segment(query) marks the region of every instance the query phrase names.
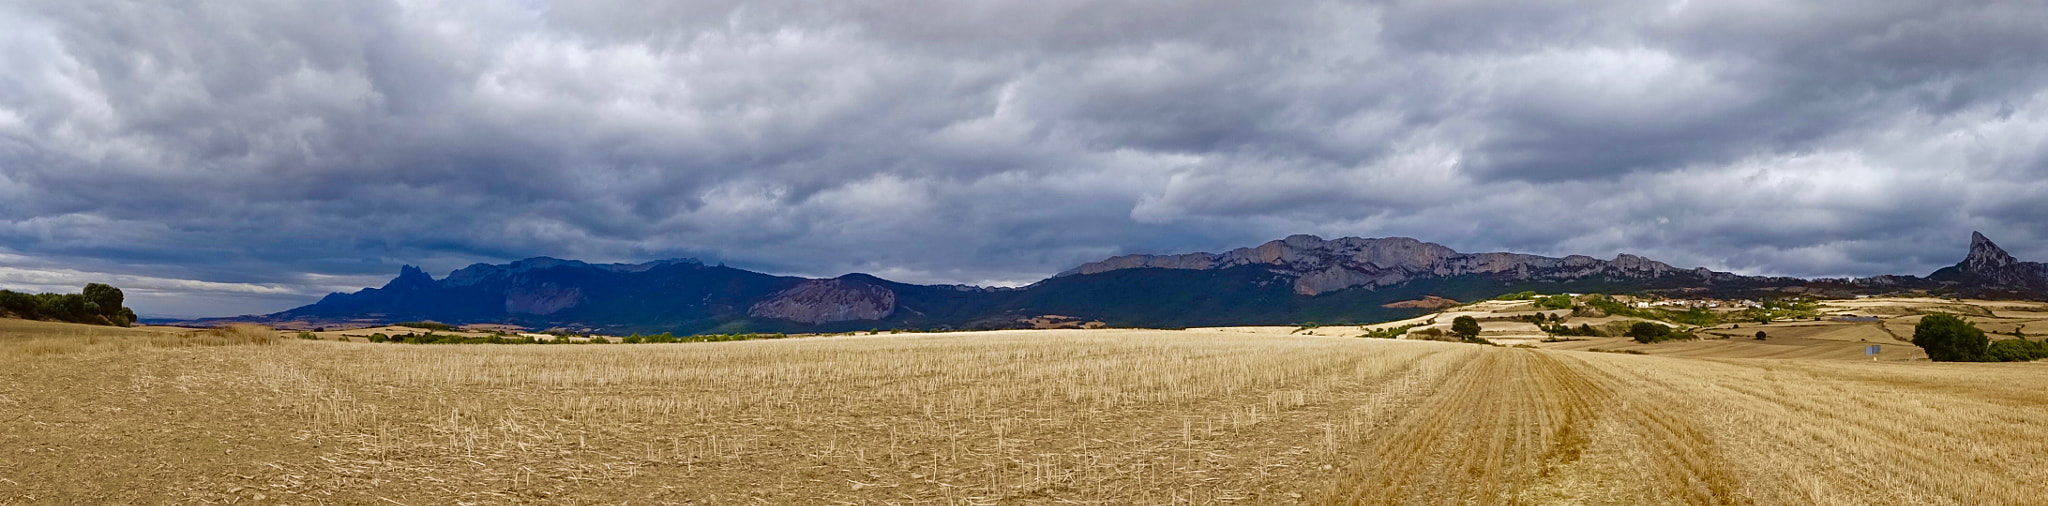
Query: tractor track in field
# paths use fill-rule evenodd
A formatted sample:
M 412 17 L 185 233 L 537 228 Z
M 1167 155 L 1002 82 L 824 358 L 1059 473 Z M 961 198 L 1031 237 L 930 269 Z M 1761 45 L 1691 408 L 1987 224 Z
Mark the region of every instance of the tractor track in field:
M 1592 440 L 1595 424 L 1617 426 L 1646 442 L 1629 450 L 1654 469 L 1646 470 L 1647 479 L 1606 485 L 1635 489 L 1623 491 L 1643 501 L 1695 505 L 1741 504 L 1731 472 L 1713 450 L 1712 444 L 1683 418 L 1642 400 L 1617 398 L 1612 377 L 1590 372 L 1590 367 L 1550 352 L 1494 349 L 1475 358 L 1450 375 L 1442 387 L 1372 441 L 1359 448 L 1359 457 L 1318 502 L 1329 504 L 1506 504 L 1526 502 L 1525 492 L 1571 478 L 1559 471 L 1578 464 Z M 1597 502 L 1582 498 L 1563 498 L 1564 502 Z

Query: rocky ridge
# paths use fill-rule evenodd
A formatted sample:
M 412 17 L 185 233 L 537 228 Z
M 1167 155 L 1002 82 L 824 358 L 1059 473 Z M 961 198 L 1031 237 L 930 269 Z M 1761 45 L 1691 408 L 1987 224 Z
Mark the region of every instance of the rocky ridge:
M 840 278 L 804 281 L 794 287 L 776 293 L 749 308 L 748 316 L 779 319 L 809 324 L 850 321 L 881 320 L 893 314 L 896 308 L 896 293 L 884 286 L 866 281 L 863 276 L 847 275 Z
M 901 284 L 858 273 L 825 280 L 778 276 L 681 259 L 634 264 L 595 264 L 544 257 L 463 267 L 438 280 L 417 267 L 406 266 L 384 287 L 332 294 L 313 304 L 273 314 L 164 323 L 203 325 L 246 321 L 290 326 L 355 325 L 415 320 L 613 331 L 735 332 L 740 331 L 809 332 L 883 328 L 925 329 L 1016 328 L 1085 322 L 1116 326 L 1174 326 L 1268 324 L 1309 321 L 1367 321 L 1457 299 L 1477 300 L 1519 290 L 1595 290 L 1613 293 L 1662 292 L 1748 297 L 1907 294 L 2048 300 L 2048 264 L 2018 260 L 1980 234 L 1974 234 L 1964 260 L 1927 276 L 1893 275 L 1856 279 L 1804 279 L 1746 276 L 1703 269 L 1684 269 L 1625 253 L 1607 261 L 1577 254 L 1560 258 L 1514 253 L 1461 253 L 1444 246 L 1403 237 L 1325 239 L 1305 234 L 1220 253 L 1120 256 L 1089 263 L 1026 287 L 998 289 L 965 286 Z M 1044 315 L 1064 315 L 1054 323 Z
M 1176 255 L 1127 255 L 1089 263 L 1055 276 L 1098 274 L 1122 269 L 1149 268 L 1207 270 L 1243 266 L 1262 266 L 1293 278 L 1293 292 L 1311 296 L 1347 289 L 1392 286 L 1416 280 L 1478 274 L 1514 281 L 1569 280 L 1601 276 L 1617 279 L 1646 279 L 1677 275 L 1695 276 L 1706 282 L 1743 279 L 1743 276 L 1704 269 L 1681 269 L 1656 261 L 1624 253 L 1609 261 L 1580 255 L 1558 258 L 1512 253 L 1463 254 L 1441 245 L 1404 237 L 1376 238 L 1345 237 L 1328 241 L 1314 235 L 1296 235 L 1257 246 L 1221 253 L 1195 253 Z

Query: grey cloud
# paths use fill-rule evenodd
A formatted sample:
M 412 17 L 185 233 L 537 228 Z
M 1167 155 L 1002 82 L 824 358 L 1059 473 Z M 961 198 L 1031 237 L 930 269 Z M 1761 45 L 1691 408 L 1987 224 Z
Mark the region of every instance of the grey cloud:
M 174 311 L 236 313 L 282 309 L 336 285 L 376 279 L 409 262 L 441 273 L 471 263 L 544 255 L 613 262 L 687 255 L 776 272 L 822 276 L 862 270 L 914 282 L 1022 283 L 1114 253 L 1229 249 L 1291 234 L 1411 236 L 1466 249 L 1602 255 L 1631 252 L 1682 264 L 1795 276 L 1920 273 L 1958 259 L 1969 230 L 1980 228 L 2022 257 L 2048 259 L 2040 199 L 2048 173 L 2048 82 L 2046 7 L 2026 2 L 1272 2 L 892 1 L 490 2 L 304 1 L 177 4 L 33 1 L 0 6 L 0 184 L 0 267 L 280 287 L 270 298 L 181 302 Z

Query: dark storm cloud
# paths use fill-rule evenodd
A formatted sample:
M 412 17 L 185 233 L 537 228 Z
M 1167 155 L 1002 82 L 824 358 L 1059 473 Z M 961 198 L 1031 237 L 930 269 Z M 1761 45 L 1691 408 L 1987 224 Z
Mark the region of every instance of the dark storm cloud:
M 1419 237 L 1462 249 L 1608 256 L 1620 252 L 1747 273 L 1818 275 L 1920 274 L 1960 258 L 1970 230 L 1983 230 L 2022 257 L 2047 259 L 2048 69 L 2048 9 L 2035 2 L 1249 2 L 917 1 L 257 2 L 148 3 L 38 0 L 0 5 L 0 148 L 0 286 L 48 290 L 113 275 L 138 287 L 144 312 L 218 314 L 278 310 L 330 291 L 378 283 L 405 262 L 442 272 L 473 262 L 546 255 L 613 262 L 686 255 L 778 272 L 823 276 L 858 270 L 918 282 L 1020 283 L 1111 254 L 1226 249 L 1296 233 Z

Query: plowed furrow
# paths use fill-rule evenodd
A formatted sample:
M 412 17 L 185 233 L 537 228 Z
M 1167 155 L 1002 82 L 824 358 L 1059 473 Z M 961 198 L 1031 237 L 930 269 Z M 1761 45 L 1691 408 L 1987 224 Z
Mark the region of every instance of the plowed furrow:
M 1617 422 L 1644 444 L 1636 450 L 1646 455 L 1653 466 L 1643 483 L 1651 487 L 1643 493 L 1662 502 L 1693 505 L 1726 505 L 1747 503 L 1735 494 L 1736 483 L 1727 463 L 1716 453 L 1713 442 L 1672 409 L 1653 399 L 1637 398 L 1616 399 L 1616 379 L 1576 360 L 1570 363 L 1552 359 L 1545 363 L 1552 370 L 1547 374 L 1596 395 L 1602 408 L 1594 416 Z
M 1550 480 L 1562 479 L 1553 471 L 1577 463 L 1594 437 L 1591 426 L 1604 422 L 1649 443 L 1625 450 L 1648 454 L 1635 460 L 1653 463 L 1648 482 L 1610 484 L 1633 489 L 1624 494 L 1648 500 L 1688 504 L 1735 504 L 1729 474 L 1707 440 L 1680 417 L 1659 410 L 1652 403 L 1619 401 L 1600 377 L 1590 377 L 1549 353 L 1518 350 L 1491 350 L 1459 369 L 1438 391 L 1360 450 L 1360 457 L 1339 479 L 1320 502 L 1340 504 L 1500 504 L 1514 502 L 1521 492 Z

